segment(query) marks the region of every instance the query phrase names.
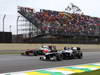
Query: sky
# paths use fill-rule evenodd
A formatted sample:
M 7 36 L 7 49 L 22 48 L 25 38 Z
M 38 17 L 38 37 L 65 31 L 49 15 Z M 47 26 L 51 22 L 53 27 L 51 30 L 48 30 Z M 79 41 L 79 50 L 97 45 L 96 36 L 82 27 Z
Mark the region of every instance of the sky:
M 17 11 L 17 6 L 30 7 L 30 8 L 41 9 L 46 9 L 60 11 L 65 11 L 65 8 L 69 5 L 67 4 L 72 3 L 76 5 L 82 9 L 82 10 L 84 13 L 84 14 L 97 17 L 100 17 L 100 8 L 99 10 L 100 6 L 100 0 L 0 0 L 0 31 L 4 30 L 3 29 L 2 26 L 2 20 L 5 13 L 6 15 L 4 22 L 5 20 L 5 31 L 8 32 L 10 31 L 10 24 L 11 26 L 11 30 L 13 34 L 16 34 L 16 19 L 18 14 Z

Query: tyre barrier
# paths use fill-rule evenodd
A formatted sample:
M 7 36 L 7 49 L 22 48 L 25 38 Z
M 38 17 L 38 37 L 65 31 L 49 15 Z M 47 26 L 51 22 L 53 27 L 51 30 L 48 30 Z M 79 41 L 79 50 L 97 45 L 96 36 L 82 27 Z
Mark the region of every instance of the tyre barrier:
M 100 63 L 90 63 L 88 64 L 83 64 L 79 65 L 67 66 L 61 67 L 49 68 L 36 70 L 24 71 L 18 72 L 4 73 L 0 74 L 1 75 L 69 75 L 75 73 L 89 72 L 91 72 L 91 71 L 100 69 Z

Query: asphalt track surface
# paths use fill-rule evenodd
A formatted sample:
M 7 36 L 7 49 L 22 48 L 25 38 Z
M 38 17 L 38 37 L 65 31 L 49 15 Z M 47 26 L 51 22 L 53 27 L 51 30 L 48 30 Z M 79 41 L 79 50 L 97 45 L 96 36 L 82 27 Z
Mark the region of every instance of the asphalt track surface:
M 56 61 L 40 61 L 39 58 L 41 56 L 28 56 L 14 55 L 0 55 L 0 73 L 15 72 L 21 71 L 32 70 L 40 69 L 47 68 L 57 67 L 66 66 L 75 65 L 82 64 L 91 63 L 100 62 L 100 52 L 85 52 L 84 51 L 83 56 L 84 54 L 83 59 L 74 59 L 68 60 L 58 61 L 54 62 Z

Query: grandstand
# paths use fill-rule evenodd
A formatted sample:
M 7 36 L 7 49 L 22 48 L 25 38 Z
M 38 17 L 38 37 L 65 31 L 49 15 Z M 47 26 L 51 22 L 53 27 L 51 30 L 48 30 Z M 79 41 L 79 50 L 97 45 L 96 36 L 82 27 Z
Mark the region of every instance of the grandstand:
M 31 29 L 29 29 L 28 33 L 26 32 L 29 36 L 30 37 L 24 37 L 22 36 L 22 38 L 23 42 L 40 43 L 99 43 L 100 41 L 100 18 L 88 16 L 86 15 L 75 13 L 62 12 L 54 11 L 50 10 L 40 9 L 40 11 L 35 11 L 37 10 L 26 7 L 18 7 L 18 13 L 30 23 L 31 23 Z M 23 28 L 23 25 L 21 30 L 23 33 L 23 29 L 25 32 L 25 25 Z M 18 35 L 23 35 L 24 34 L 20 34 Z

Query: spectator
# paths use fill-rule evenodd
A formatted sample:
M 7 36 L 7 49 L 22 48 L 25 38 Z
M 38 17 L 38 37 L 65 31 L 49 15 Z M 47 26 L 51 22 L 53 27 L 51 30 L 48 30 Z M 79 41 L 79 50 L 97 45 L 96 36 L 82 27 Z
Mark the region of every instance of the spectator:
M 60 33 L 75 32 L 73 33 L 78 32 L 80 32 L 83 33 L 81 32 L 92 33 L 90 32 L 94 33 L 95 31 L 95 25 L 99 25 L 100 23 L 100 18 L 92 17 L 86 15 L 80 14 L 74 14 L 63 12 L 54 11 L 50 10 L 40 10 L 40 12 L 37 12 L 33 13 L 33 10 L 29 8 L 25 8 L 21 7 L 20 6 L 19 11 L 22 11 L 23 13 L 27 13 L 32 15 L 31 19 L 33 16 L 33 20 L 35 20 L 35 22 L 33 22 L 37 25 L 40 25 L 41 29 L 41 30 L 51 32 Z

